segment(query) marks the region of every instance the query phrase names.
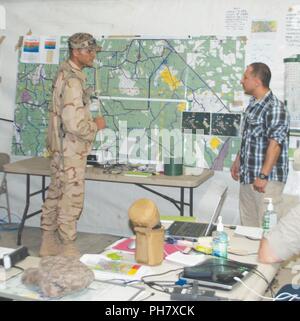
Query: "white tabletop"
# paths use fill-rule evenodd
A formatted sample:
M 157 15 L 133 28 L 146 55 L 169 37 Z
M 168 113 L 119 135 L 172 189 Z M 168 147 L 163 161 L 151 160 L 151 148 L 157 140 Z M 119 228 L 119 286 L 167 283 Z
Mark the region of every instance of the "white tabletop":
M 266 278 L 271 283 L 279 267 L 279 264 L 270 265 L 262 264 L 257 261 L 257 253 L 259 241 L 250 240 L 243 236 L 235 236 L 234 231 L 226 228 L 230 239 L 229 243 L 230 249 L 235 250 L 248 255 L 239 255 L 229 254 L 229 259 L 245 263 L 256 264 L 259 270 Z M 261 298 L 252 291 L 254 291 L 263 296 L 268 284 L 259 276 L 252 274 L 245 279 L 245 283 L 251 290 L 241 284 L 237 284 L 232 291 L 216 290 L 215 295 L 221 297 L 236 300 L 261 300 Z M 18 275 L 5 282 L 0 282 L 0 296 L 6 297 L 19 300 L 44 300 L 36 290 L 31 290 L 20 284 L 21 275 Z M 179 273 L 183 270 L 183 265 L 164 260 L 161 265 L 151 267 L 151 274 L 157 274 L 174 271 L 160 276 L 147 277 L 147 281 L 154 280 L 170 281 L 177 282 Z M 157 291 L 141 283 L 135 285 L 145 290 L 137 295 L 134 300 L 139 300 L 170 301 L 170 294 Z M 69 296 L 59 299 L 62 300 L 101 300 L 101 295 L 95 298 L 95 288 L 100 294 L 102 290 L 101 286 L 106 289 L 102 282 L 97 280 L 92 283 L 91 288 L 87 290 L 82 294 L 79 292 Z M 24 269 L 38 266 L 39 258 L 33 257 L 28 257 L 23 261 L 17 264 Z M 118 290 L 112 287 L 111 297 L 106 293 L 105 299 L 115 301 L 122 300 L 122 297 L 118 298 L 116 294 Z M 116 242 L 105 250 L 102 254 L 117 252 L 119 251 L 111 248 L 117 243 Z M 127 258 L 134 262 L 134 254 L 125 253 Z M 90 290 L 91 294 L 88 293 Z
M 234 230 L 226 228 L 229 238 L 229 250 L 235 251 L 241 255 L 238 255 L 229 253 L 228 258 L 235 261 L 257 265 L 257 270 L 262 273 L 269 282 L 271 282 L 275 276 L 279 268 L 279 264 L 272 264 L 274 265 L 260 263 L 257 259 L 257 253 L 259 245 L 259 241 L 249 239 L 243 236 L 234 235 Z M 236 284 L 233 290 L 229 291 L 225 290 L 214 290 L 216 291 L 215 295 L 226 298 L 236 300 L 261 300 L 261 298 L 242 284 Z M 259 294 L 264 295 L 268 285 L 264 279 L 255 274 L 252 274 L 247 276 L 244 281 L 247 286 Z M 182 265 L 164 260 L 162 264 L 158 266 L 151 267 L 153 274 L 158 274 L 177 269 L 183 268 Z M 151 300 L 170 300 L 170 294 L 164 293 L 147 288 L 146 292 L 139 297 L 148 297 L 146 296 L 153 292 L 156 293 L 148 299 Z M 160 276 L 156 276 L 152 279 L 158 280 L 160 279 L 166 281 L 178 281 L 178 273 L 181 271 L 176 271 Z M 108 252 L 114 245 L 114 244 L 108 248 Z M 150 281 L 151 277 L 146 279 Z M 211 256 L 207 256 L 208 259 Z M 204 290 L 204 287 L 200 288 Z M 211 288 L 206 288 L 211 290 Z

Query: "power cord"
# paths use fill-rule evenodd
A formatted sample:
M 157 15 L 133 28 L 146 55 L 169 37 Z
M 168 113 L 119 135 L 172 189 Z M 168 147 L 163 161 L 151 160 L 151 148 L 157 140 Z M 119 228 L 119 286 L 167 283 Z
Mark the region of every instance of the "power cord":
M 249 290 L 253 293 L 259 297 L 267 300 L 271 300 L 274 301 L 274 298 L 267 297 L 263 296 L 255 291 L 255 290 L 252 289 L 248 286 L 238 277 L 234 277 L 233 279 L 240 283 Z
M 172 272 L 181 271 L 184 269 L 182 268 L 178 268 L 176 269 L 168 270 L 168 271 L 157 274 L 147 275 L 142 277 L 141 280 L 143 283 L 147 283 L 147 281 L 145 281 L 146 278 L 153 277 L 161 276 Z
M 286 292 L 280 293 L 278 296 L 270 298 L 270 297 L 263 296 L 258 293 L 245 284 L 240 278 L 236 277 L 233 278 L 238 282 L 239 282 L 249 290 L 259 297 L 268 300 L 277 301 L 281 301 L 289 299 L 288 301 L 299 300 L 300 300 L 300 296 L 296 295 L 298 294 L 293 294 Z
M 181 271 L 184 269 L 182 268 L 177 268 L 179 269 L 175 269 L 167 271 L 162 273 L 150 275 L 143 276 L 141 279 L 141 280 L 144 284 L 148 286 L 152 289 L 163 293 L 167 293 L 170 294 L 170 288 L 173 288 L 175 282 L 173 281 L 162 281 L 158 280 L 152 281 L 146 281 L 146 278 L 152 277 L 156 277 L 165 275 L 172 272 Z
M 155 294 L 153 291 L 152 293 L 145 297 L 139 300 L 135 300 L 138 301 L 144 301 L 155 295 Z
M 288 299 L 288 301 L 299 300 L 300 300 L 300 296 L 297 295 L 299 294 L 292 294 L 287 292 L 283 292 L 281 293 L 277 296 L 275 297 L 275 301 L 281 301 L 285 300 L 284 301 Z
M 114 278 L 112 279 L 107 279 L 103 280 L 103 282 L 114 283 L 116 283 L 122 285 L 127 285 L 135 283 L 141 283 L 141 281 L 137 279 L 138 280 L 130 280 L 122 279 Z
M 26 271 L 25 270 L 25 269 L 17 265 L 14 265 L 13 267 L 21 271 L 22 272 Z
M 274 297 L 275 295 L 272 288 L 272 282 L 269 282 L 262 272 L 261 273 L 258 269 L 254 268 L 253 271 L 253 273 L 260 277 L 266 282 L 267 286 L 266 292 L 269 291 L 270 291 L 271 295 L 271 297 Z

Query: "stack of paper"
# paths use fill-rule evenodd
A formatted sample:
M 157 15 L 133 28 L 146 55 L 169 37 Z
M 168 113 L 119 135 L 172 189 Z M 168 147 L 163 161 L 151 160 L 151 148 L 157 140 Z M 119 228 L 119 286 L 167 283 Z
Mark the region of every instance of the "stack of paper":
M 124 173 L 124 176 L 135 177 L 148 177 L 152 176 L 152 173 L 139 171 L 128 171 Z
M 93 270 L 96 280 L 111 280 L 115 279 L 124 280 L 140 280 L 143 276 L 148 275 L 153 273 L 150 267 L 135 263 L 118 260 L 109 259 L 107 256 L 99 254 L 84 254 L 79 260 Z

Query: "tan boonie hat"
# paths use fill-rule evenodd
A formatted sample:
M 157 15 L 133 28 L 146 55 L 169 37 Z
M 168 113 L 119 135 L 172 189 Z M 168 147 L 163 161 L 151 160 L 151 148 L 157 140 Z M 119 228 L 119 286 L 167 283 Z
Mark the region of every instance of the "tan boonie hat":
M 69 37 L 68 42 L 70 48 L 77 49 L 85 49 L 85 48 L 89 49 L 93 49 L 97 51 L 101 51 L 101 47 L 97 45 L 96 40 L 91 34 L 85 33 L 76 33 Z

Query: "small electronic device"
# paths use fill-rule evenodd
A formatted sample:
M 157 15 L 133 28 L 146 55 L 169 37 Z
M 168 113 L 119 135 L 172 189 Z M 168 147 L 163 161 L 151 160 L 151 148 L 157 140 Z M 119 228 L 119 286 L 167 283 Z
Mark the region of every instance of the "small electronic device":
M 87 156 L 87 164 L 90 165 L 94 165 L 99 164 L 98 162 L 97 155 L 95 155 L 91 154 Z
M 188 301 L 227 301 L 228 299 L 224 297 L 224 298 L 215 295 L 215 291 L 201 288 L 199 288 L 198 283 L 197 281 L 194 281 L 192 287 L 187 288 L 185 287 L 179 286 L 174 288 L 173 292 L 171 294 L 170 299 L 172 300 L 181 301 L 179 300 Z
M 3 259 L 0 259 L 0 265 L 2 265 L 5 269 L 9 269 L 28 256 L 29 256 L 28 250 L 27 247 L 23 246 L 8 254 L 4 254 L 3 257 Z

